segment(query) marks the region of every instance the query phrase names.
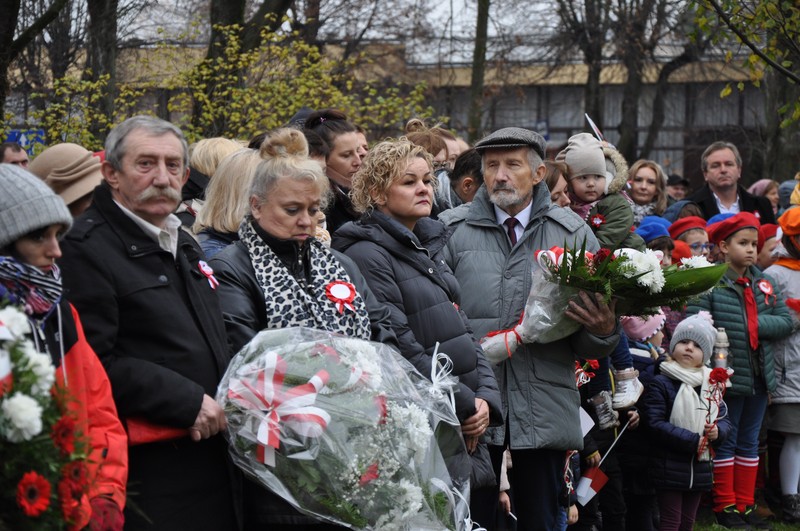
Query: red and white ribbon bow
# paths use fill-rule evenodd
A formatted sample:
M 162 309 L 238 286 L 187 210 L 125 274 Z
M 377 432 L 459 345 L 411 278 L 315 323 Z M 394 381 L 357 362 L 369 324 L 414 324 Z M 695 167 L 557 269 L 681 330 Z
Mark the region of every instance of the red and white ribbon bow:
M 219 285 L 219 281 L 215 278 L 213 269 L 203 260 L 200 260 L 198 264 L 199 269 L 203 275 L 207 277 L 209 284 L 212 289 L 216 289 Z
M 326 286 L 325 291 L 327 298 L 335 303 L 337 310 L 341 315 L 344 311 L 345 307 L 355 312 L 355 309 L 352 305 L 356 295 L 356 290 L 353 284 L 341 280 L 337 280 L 330 283 Z
M 331 419 L 326 411 L 314 405 L 318 393 L 327 383 L 329 376 L 325 370 L 320 371 L 305 384 L 285 389 L 283 385 L 286 369 L 286 362 L 274 351 L 266 355 L 264 369 L 257 372 L 254 382 L 251 375 L 247 378 L 234 378 L 230 380 L 228 396 L 237 404 L 247 409 L 260 411 L 263 415 L 256 434 L 258 461 L 270 466 L 275 467 L 275 450 L 279 449 L 282 431 L 290 428 L 294 433 L 307 438 L 317 438 L 322 435 Z

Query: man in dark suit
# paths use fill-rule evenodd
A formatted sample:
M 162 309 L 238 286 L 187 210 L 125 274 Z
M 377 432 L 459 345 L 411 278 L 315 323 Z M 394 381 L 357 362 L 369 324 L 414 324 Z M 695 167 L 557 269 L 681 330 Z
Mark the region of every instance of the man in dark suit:
M 83 319 L 86 336 L 108 373 L 116 406 L 129 431 L 129 502 L 125 509 L 126 529 L 198 529 L 231 530 L 238 528 L 234 500 L 235 475 L 227 455 L 227 446 L 220 432 L 226 428 L 224 412 L 212 397 L 230 359 L 215 280 L 198 244 L 180 228 L 181 222 L 173 213 L 181 199 L 181 188 L 189 176 L 187 143 L 179 129 L 166 121 L 139 115 L 124 122 L 109 133 L 102 170 L 104 181 L 94 190 L 92 206 L 78 218 L 62 244 L 64 283 Z
M 721 141 L 717 141 L 708 146 L 701 156 L 701 166 L 705 181 L 705 185 L 687 198 L 697 204 L 703 212 L 706 220 L 717 214 L 729 212 L 734 213 L 745 211 L 754 213 L 761 223 L 775 223 L 774 214 L 770 203 L 768 199 L 751 195 L 738 183 L 741 177 L 742 159 L 737 147 L 732 143 Z

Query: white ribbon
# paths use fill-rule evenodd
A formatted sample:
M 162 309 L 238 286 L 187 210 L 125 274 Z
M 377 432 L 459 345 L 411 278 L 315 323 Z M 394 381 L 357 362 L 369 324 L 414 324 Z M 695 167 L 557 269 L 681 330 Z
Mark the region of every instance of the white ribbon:
M 430 379 L 432 383 L 430 393 L 433 397 L 443 395 L 448 398 L 449 405 L 455 415 L 455 401 L 453 389 L 456 383 L 456 379 L 452 376 L 453 364 L 452 360 L 447 354 L 438 352 L 440 342 L 436 342 L 432 357 Z
M 487 531 L 487 530 L 471 520 L 471 513 L 469 507 L 469 502 L 459 490 L 455 487 L 450 487 L 442 480 L 438 478 L 432 478 L 430 481 L 432 486 L 437 488 L 447 496 L 450 505 L 453 509 L 453 512 L 456 519 L 458 518 L 457 510 L 458 500 L 462 502 L 466 512 L 463 522 L 465 530 L 478 531 Z M 458 519 L 456 523 L 458 526 Z

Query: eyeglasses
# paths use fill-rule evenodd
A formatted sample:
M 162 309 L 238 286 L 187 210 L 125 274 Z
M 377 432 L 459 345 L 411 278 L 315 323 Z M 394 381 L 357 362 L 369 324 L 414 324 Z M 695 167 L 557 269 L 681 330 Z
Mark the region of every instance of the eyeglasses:
M 715 248 L 715 244 L 711 243 L 694 243 L 689 245 L 690 248 L 694 251 L 701 250 L 699 249 L 710 251 L 714 249 Z
M 441 170 L 450 170 L 450 166 L 449 161 L 445 160 L 446 161 L 433 161 L 433 168 L 434 172 Z

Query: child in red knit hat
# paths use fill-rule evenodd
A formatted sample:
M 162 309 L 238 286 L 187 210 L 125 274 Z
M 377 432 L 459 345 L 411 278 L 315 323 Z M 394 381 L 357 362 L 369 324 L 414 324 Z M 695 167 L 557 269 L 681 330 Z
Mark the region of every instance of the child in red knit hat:
M 768 394 L 776 389 L 775 365 L 771 345 L 772 341 L 785 337 L 791 332 L 792 324 L 788 311 L 772 279 L 764 274 L 756 267 L 759 221 L 752 213 L 742 212 L 715 224 L 709 230 L 709 238 L 717 246 L 729 269 L 715 288 L 687 307 L 687 314 L 693 314 L 705 309 L 711 313 L 716 326 L 725 328 L 730 344 L 729 366 L 735 370 L 731 378 L 732 385 L 725 395 L 731 427 L 730 436 L 718 449 L 714 463 L 713 508 L 718 523 L 727 528 L 763 528 L 768 525 L 756 514 L 754 497 L 758 463 L 758 437 L 768 403 Z

